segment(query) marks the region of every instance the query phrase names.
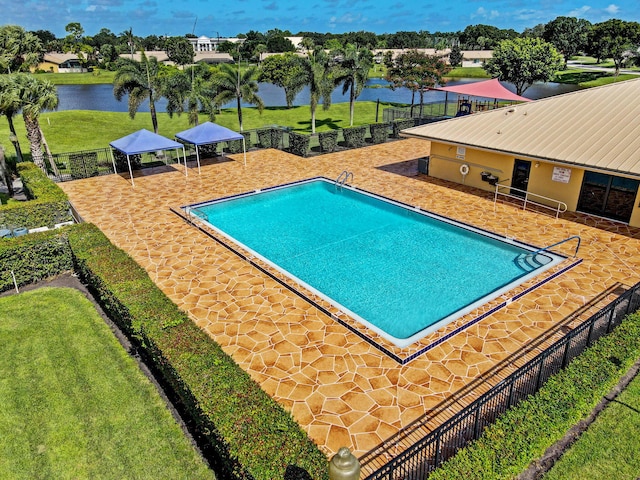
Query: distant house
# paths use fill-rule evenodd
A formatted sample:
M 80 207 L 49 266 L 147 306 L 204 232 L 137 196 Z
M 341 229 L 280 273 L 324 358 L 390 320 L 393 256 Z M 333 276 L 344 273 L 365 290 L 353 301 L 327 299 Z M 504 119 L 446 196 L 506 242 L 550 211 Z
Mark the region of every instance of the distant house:
M 411 50 L 416 50 L 421 53 L 432 56 L 440 56 L 445 62 L 449 63 L 449 55 L 451 50 L 449 48 L 441 50 L 421 48 L 417 49 L 374 49 L 373 51 L 375 63 L 383 63 L 386 52 L 391 52 L 392 56 L 394 59 L 399 55 L 407 52 Z M 492 57 L 492 50 L 462 50 L 463 59 L 462 66 L 465 67 L 482 67 L 484 63 Z
M 187 38 L 193 47 L 195 53 L 202 52 L 213 52 L 217 51 L 217 47 L 222 43 L 228 42 L 236 44 L 237 43 L 243 43 L 244 39 L 232 37 L 209 37 L 204 35 L 194 38 Z
M 456 118 L 403 130 L 401 136 L 421 138 L 432 142 L 427 172 L 430 176 L 494 192 L 498 183 L 499 191 L 517 198 L 554 207 L 562 201 L 569 211 L 581 212 L 618 221 L 640 228 L 640 123 L 637 116 L 640 111 L 640 78 L 638 78 Z
M 194 62 L 203 62 L 212 64 L 227 63 L 233 63 L 233 58 L 227 53 L 221 53 L 213 51 L 200 51 L 195 53 Z M 155 57 L 159 63 L 163 63 L 169 65 L 173 65 L 165 51 L 145 51 L 145 56 L 148 58 Z M 142 58 L 140 52 L 135 52 L 132 54 L 129 53 L 120 55 L 121 58 L 129 58 L 139 62 Z
M 83 73 L 89 71 L 84 67 L 83 67 L 77 55 L 69 53 L 48 53 L 44 55 L 43 59 L 34 70 L 56 73 Z

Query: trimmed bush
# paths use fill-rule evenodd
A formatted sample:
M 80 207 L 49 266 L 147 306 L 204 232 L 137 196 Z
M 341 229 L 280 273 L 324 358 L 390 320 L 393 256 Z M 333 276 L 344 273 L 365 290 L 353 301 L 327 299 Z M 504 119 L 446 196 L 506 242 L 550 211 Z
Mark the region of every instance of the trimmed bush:
M 399 132 L 407 128 L 415 127 L 415 119 L 411 118 L 405 119 L 399 119 L 392 122 L 393 136 L 395 139 L 400 137 Z
M 295 132 L 289 132 L 289 148 L 290 152 L 301 157 L 305 157 L 309 154 L 310 136 L 301 134 Z
M 0 206 L 0 224 L 15 227 L 36 228 L 46 226 L 52 227 L 56 224 L 72 220 L 67 196 L 41 169 L 31 162 L 17 163 L 17 170 L 21 178 L 26 195 L 30 200 L 26 202 L 14 202 Z
M 366 132 L 367 128 L 365 125 L 343 129 L 343 133 L 346 145 L 349 148 L 360 148 L 366 146 Z
M 9 290 L 14 288 L 14 283 L 11 271 L 15 276 L 16 283 L 21 286 L 58 275 L 62 273 L 72 271 L 73 265 L 71 252 L 65 233 L 67 229 L 61 229 L 32 234 L 8 239 L 0 240 L 0 292 Z
M 373 144 L 377 144 L 386 143 L 388 136 L 388 124 L 385 123 L 381 124 L 371 124 L 369 125 L 371 136 L 371 141 Z
M 227 142 L 227 149 L 228 153 L 234 154 L 243 153 L 243 144 L 242 140 L 232 140 Z M 251 147 L 251 132 L 240 132 L 245 138 L 245 146 L 248 151 Z
M 283 478 L 289 465 L 303 468 L 315 479 L 326 479 L 328 475 L 328 463 L 326 458 L 286 411 L 272 399 L 204 332 L 198 327 L 161 292 L 139 265 L 123 251 L 111 244 L 97 228 L 90 224 L 80 224 L 70 231 L 69 240 L 78 273 L 100 301 L 106 313 L 125 330 L 162 379 L 177 396 L 191 418 L 215 453 L 215 468 L 224 479 L 244 479 L 267 480 Z
M 265 128 L 263 129 L 258 129 L 257 132 L 259 143 L 261 148 L 271 148 L 280 149 L 282 145 L 283 136 L 284 132 L 281 128 Z
M 321 152 L 325 153 L 328 152 L 332 152 L 336 149 L 338 142 L 338 130 L 329 130 L 331 131 L 319 132 L 318 136 Z
M 138 154 L 129 155 L 129 159 L 127 161 L 127 155 L 119 150 L 115 149 L 112 149 L 112 152 L 117 172 L 129 172 L 129 162 L 132 170 L 138 170 L 142 168 L 142 156 Z
M 512 479 L 527 468 L 531 462 L 542 456 L 546 449 L 562 438 L 568 430 L 587 416 L 599 402 L 618 382 L 640 355 L 640 313 L 635 313 L 622 322 L 612 333 L 601 338 L 576 358 L 562 371 L 551 377 L 539 391 L 509 410 L 492 425 L 487 427 L 479 439 L 460 451 L 429 476 L 430 480 Z

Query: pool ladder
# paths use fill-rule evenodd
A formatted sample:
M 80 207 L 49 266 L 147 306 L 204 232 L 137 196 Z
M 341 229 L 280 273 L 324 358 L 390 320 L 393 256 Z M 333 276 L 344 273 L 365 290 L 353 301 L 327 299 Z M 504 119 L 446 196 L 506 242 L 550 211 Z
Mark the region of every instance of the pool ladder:
M 336 188 L 340 187 L 341 188 L 351 179 L 352 182 L 354 178 L 353 172 L 350 172 L 346 170 L 344 170 L 337 178 L 335 182 Z
M 522 263 L 526 262 L 528 266 L 536 268 L 541 264 L 537 259 L 537 255 L 545 251 L 547 251 L 551 248 L 564 243 L 572 240 L 576 240 L 577 244 L 573 255 L 574 259 L 576 257 L 581 243 L 581 237 L 577 235 L 574 235 L 552 244 L 542 248 L 530 253 L 524 254 L 519 255 L 516 260 L 518 263 Z M 531 262 L 534 262 L 539 265 L 532 264 Z

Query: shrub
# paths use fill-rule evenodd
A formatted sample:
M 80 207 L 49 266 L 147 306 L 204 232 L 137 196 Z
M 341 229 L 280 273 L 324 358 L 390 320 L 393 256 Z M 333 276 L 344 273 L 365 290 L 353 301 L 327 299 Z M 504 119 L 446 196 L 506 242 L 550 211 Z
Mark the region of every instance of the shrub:
M 61 230 L 54 230 L 17 237 L 0 241 L 0 292 L 14 288 L 14 279 L 10 272 L 13 272 L 17 285 L 21 286 L 73 270 L 73 262 L 66 234 L 66 229 Z
M 336 148 L 338 141 L 337 142 L 338 136 L 338 130 L 329 130 L 331 131 L 320 132 L 318 135 L 320 147 L 322 152 L 333 152 Z
M 265 128 L 257 130 L 258 137 L 261 148 L 274 148 L 279 149 L 282 145 L 283 135 L 284 131 L 280 128 Z
M 411 118 L 407 118 L 405 119 L 399 119 L 392 122 L 393 136 L 395 138 L 400 138 L 399 132 L 407 128 L 415 127 L 415 119 Z
M 289 150 L 294 154 L 302 157 L 306 157 L 308 155 L 310 142 L 310 136 L 301 134 L 294 132 L 289 132 Z
M 378 144 L 385 143 L 388 137 L 388 124 L 385 123 L 381 124 L 372 124 L 369 126 L 371 135 L 371 140 L 373 144 Z
M 243 144 L 242 140 L 232 140 L 227 142 L 227 151 L 232 154 L 237 154 L 243 152 Z M 251 146 L 251 132 L 242 132 L 241 134 L 244 136 L 245 140 L 244 139 L 246 149 L 249 150 Z
M 129 169 L 129 162 L 132 170 L 138 170 L 142 168 L 142 156 L 138 154 L 129 155 L 128 160 L 126 154 L 116 149 L 112 149 L 112 152 L 117 172 L 127 172 Z
M 285 410 L 265 393 L 209 336 L 198 327 L 161 292 L 139 265 L 123 251 L 111 244 L 95 226 L 88 224 L 74 226 L 70 233 L 69 240 L 78 273 L 100 301 L 106 313 L 128 333 L 162 379 L 177 396 L 202 435 L 215 452 L 216 470 L 225 478 L 269 479 L 283 478 L 288 465 L 295 465 L 308 471 L 312 478 L 327 479 L 327 460 Z
M 365 139 L 367 126 L 357 126 L 359 127 L 344 128 L 343 133 L 346 145 L 349 148 L 358 148 L 363 147 L 367 144 Z
M 36 166 L 30 162 L 22 162 L 17 165 L 17 170 L 21 178 L 26 195 L 30 200 L 26 202 L 14 202 L 0 206 L 0 225 L 6 225 L 15 227 L 36 228 L 46 226 L 52 227 L 56 224 L 72 220 L 69 208 L 68 199 L 65 193 Z

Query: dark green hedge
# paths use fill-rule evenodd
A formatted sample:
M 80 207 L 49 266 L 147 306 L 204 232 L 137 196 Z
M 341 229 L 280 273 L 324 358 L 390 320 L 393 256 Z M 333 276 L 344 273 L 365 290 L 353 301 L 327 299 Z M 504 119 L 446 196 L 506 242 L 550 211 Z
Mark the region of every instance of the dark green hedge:
M 227 142 L 227 152 L 233 154 L 243 153 L 243 144 L 242 140 L 232 140 Z M 251 132 L 240 132 L 244 137 L 244 147 L 247 151 L 252 147 L 251 139 Z
M 587 416 L 599 402 L 618 382 L 640 355 L 640 314 L 636 313 L 630 316 L 610 334 L 602 338 L 571 362 L 567 368 L 550 378 L 538 392 L 509 410 L 492 425 L 487 427 L 479 439 L 460 451 L 451 459 L 429 476 L 429 480 L 513 479 L 527 468 L 531 462 L 541 457 L 548 448 L 563 437 L 568 430 Z
M 385 143 L 388 138 L 388 124 L 384 123 L 380 124 L 371 124 L 369 125 L 371 136 L 371 142 L 374 144 L 378 144 Z
M 318 135 L 319 142 L 321 151 L 324 153 L 328 152 L 332 152 L 336 149 L 338 141 L 338 130 L 329 130 L 331 131 L 320 132 Z
M 72 257 L 66 235 L 67 228 L 53 230 L 7 239 L 0 240 L 0 292 L 15 288 L 11 272 L 15 275 L 16 283 L 21 286 L 54 276 L 64 272 L 72 271 L 73 267 Z
M 52 227 L 56 224 L 72 220 L 66 194 L 36 166 L 30 162 L 17 163 L 17 170 L 21 178 L 26 195 L 30 201 L 22 202 L 14 202 L 0 206 L 0 224 L 15 227 L 36 228 L 46 226 Z
M 357 126 L 357 127 L 344 128 L 343 133 L 346 145 L 349 148 L 358 148 L 366 146 L 366 136 L 367 126 Z
M 328 461 L 287 412 L 264 392 L 230 357 L 163 294 L 150 279 L 144 270 L 123 251 L 112 245 L 95 226 L 88 224 L 74 226 L 69 236 L 69 242 L 76 262 L 76 270 L 93 291 L 110 317 L 133 338 L 164 380 L 177 394 L 217 455 L 216 469 L 226 478 L 246 478 L 270 480 L 283 478 L 288 465 L 294 465 L 307 470 L 313 479 L 327 479 Z
M 392 122 L 393 136 L 395 138 L 400 138 L 399 132 L 404 129 L 414 127 L 415 125 L 415 119 L 411 118 L 405 119 L 399 119 Z
M 294 132 L 289 132 L 289 148 L 290 152 L 294 154 L 302 157 L 306 157 L 309 152 L 310 140 L 310 136 L 301 134 Z
M 265 128 L 257 130 L 257 134 L 259 142 L 261 148 L 273 148 L 277 149 L 281 148 L 284 133 L 281 128 Z

